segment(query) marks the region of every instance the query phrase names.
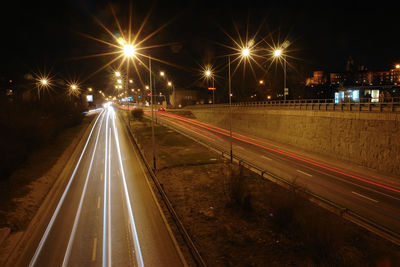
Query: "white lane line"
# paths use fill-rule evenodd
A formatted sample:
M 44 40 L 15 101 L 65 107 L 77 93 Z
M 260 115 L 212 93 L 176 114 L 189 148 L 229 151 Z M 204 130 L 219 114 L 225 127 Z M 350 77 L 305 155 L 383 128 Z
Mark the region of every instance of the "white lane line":
M 272 161 L 272 159 L 263 155 L 261 157 L 267 160 Z
M 361 194 L 354 191 L 351 192 L 356 195 L 364 198 L 376 203 L 379 201 L 376 200 Z
M 102 266 L 105 267 L 107 266 L 107 261 L 106 244 L 107 214 L 107 182 L 108 166 L 107 162 L 108 154 L 108 132 L 109 110 L 107 109 L 106 127 L 105 134 L 105 154 L 104 161 L 105 159 L 104 169 L 105 167 L 104 176 L 104 187 L 103 208 L 103 238 L 102 257 Z
M 312 177 L 312 175 L 303 171 L 299 170 L 296 171 L 300 173 L 301 173 L 307 176 Z
M 68 183 L 53 214 L 49 223 L 46 229 L 36 250 L 34 255 L 31 260 L 29 264 L 30 267 L 34 266 L 45 242 L 57 216 L 66 196 L 67 192 L 68 192 L 77 171 L 78 167 L 85 152 L 88 144 L 91 138 L 93 131 L 94 130 L 96 126 L 98 121 L 102 114 L 99 114 L 90 132 L 86 142 L 83 150 L 76 165 L 74 170 Z M 103 115 L 104 117 L 104 113 L 102 111 Z
M 94 238 L 93 243 L 92 257 L 92 261 L 95 261 L 96 259 L 97 242 L 97 238 Z
M 90 162 L 88 171 L 86 177 L 84 186 L 81 195 L 77 212 L 75 216 L 73 227 L 69 238 L 67 248 L 64 257 L 62 266 L 64 267 L 68 265 L 69 258 L 71 253 L 72 245 L 75 237 L 76 231 L 80 217 L 83 204 L 84 198 L 86 194 L 89 177 L 92 169 L 94 158 L 96 151 L 100 134 L 101 128 L 103 123 L 103 119 L 102 119 L 100 124 L 99 131 L 98 131 L 96 139 L 95 144 Z
M 126 203 L 128 207 L 132 236 L 132 237 L 134 241 L 135 253 L 137 261 L 138 266 L 143 267 L 144 265 L 143 259 L 137 233 L 136 227 L 132 210 L 131 203 L 128 191 L 125 174 L 122 159 L 119 143 L 118 133 L 117 129 L 115 125 L 115 114 L 112 108 L 111 109 L 113 112 L 112 120 L 114 132 L 115 143 L 116 143 L 118 155 L 122 177 Z

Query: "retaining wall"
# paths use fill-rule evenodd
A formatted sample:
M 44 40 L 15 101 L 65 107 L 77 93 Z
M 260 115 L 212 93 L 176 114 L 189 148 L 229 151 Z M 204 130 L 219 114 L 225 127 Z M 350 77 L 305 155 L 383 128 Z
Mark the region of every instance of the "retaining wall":
M 400 113 L 348 112 L 336 112 L 295 110 L 274 110 L 258 108 L 232 108 L 232 130 L 253 135 L 288 144 L 310 151 L 333 156 L 338 159 L 352 162 L 367 167 L 375 169 L 380 172 L 400 177 Z M 227 108 L 216 108 L 212 109 L 190 109 L 194 116 L 200 120 L 229 130 L 229 114 Z

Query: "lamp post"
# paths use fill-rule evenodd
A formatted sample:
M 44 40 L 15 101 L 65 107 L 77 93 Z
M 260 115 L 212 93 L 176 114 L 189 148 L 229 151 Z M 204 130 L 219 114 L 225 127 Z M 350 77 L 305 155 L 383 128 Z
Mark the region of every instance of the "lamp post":
M 210 69 L 206 69 L 208 70 L 205 70 L 204 75 L 208 78 L 210 78 L 211 76 L 212 80 L 212 86 L 214 89 L 212 90 L 213 92 L 213 105 L 215 102 L 214 93 L 215 89 L 214 81 L 214 76 L 211 70 Z
M 149 82 L 150 92 L 151 110 L 151 118 L 152 136 L 152 144 L 153 160 L 153 164 L 154 172 L 157 170 L 156 165 L 155 143 L 154 124 L 154 119 L 153 100 L 153 94 L 152 79 L 151 72 L 152 74 L 151 65 L 151 58 L 149 55 Z
M 230 56 L 228 56 L 228 78 L 229 98 L 229 110 L 230 124 L 229 128 L 230 136 L 230 158 L 231 164 L 233 161 L 233 148 L 232 125 L 232 99 L 231 80 L 231 63 Z M 250 49 L 249 47 L 245 47 L 241 49 L 241 56 L 242 58 L 246 58 L 250 56 Z
M 172 93 L 173 105 L 171 104 L 173 106 L 175 106 L 175 91 L 174 84 L 170 81 L 168 81 L 168 86 L 172 88 Z M 171 101 L 172 100 L 168 101 L 171 102 Z
M 283 92 L 285 102 L 286 100 L 286 95 L 285 91 L 286 87 L 286 59 L 284 55 L 283 56 L 283 52 L 282 49 L 277 49 L 275 50 L 274 51 L 274 57 L 278 58 L 282 57 L 283 59 L 283 63 L 284 61 L 283 65 L 284 79 Z
M 230 56 L 228 56 L 228 78 L 229 98 L 229 109 L 230 125 L 229 129 L 230 133 L 230 158 L 231 164 L 233 161 L 233 153 L 232 146 L 233 148 L 232 139 L 232 118 L 231 95 L 232 97 L 231 88 L 231 75 L 230 60 Z

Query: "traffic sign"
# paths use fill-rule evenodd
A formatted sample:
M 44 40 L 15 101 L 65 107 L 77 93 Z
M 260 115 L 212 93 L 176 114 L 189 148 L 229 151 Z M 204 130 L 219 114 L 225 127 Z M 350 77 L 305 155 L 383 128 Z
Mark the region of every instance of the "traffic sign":
M 214 87 L 208 87 L 208 90 L 216 90 L 216 88 Z
M 284 95 L 288 95 L 289 93 L 289 89 L 288 88 L 284 88 Z

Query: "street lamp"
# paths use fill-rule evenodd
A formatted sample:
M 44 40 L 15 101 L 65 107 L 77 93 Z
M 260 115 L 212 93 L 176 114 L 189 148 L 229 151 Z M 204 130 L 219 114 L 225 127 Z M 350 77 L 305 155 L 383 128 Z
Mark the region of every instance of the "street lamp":
M 212 84 L 213 90 L 212 88 L 213 94 L 213 105 L 215 102 L 214 93 L 215 89 L 214 82 L 214 76 L 211 69 L 207 69 L 204 71 L 204 75 L 207 79 L 212 78 Z
M 160 71 L 160 76 L 164 77 L 165 73 L 164 71 Z
M 276 49 L 274 52 L 274 57 L 278 58 L 283 57 L 283 61 L 284 67 L 283 65 L 284 77 L 284 84 L 283 88 L 284 90 L 283 89 L 284 93 L 283 91 L 284 97 L 284 101 L 286 101 L 286 91 L 285 93 L 286 87 L 286 59 L 282 52 L 283 52 L 282 49 Z
M 233 147 L 232 140 L 232 99 L 231 80 L 231 63 L 230 56 L 228 56 L 228 75 L 229 99 L 229 109 L 230 125 L 229 129 L 230 133 L 230 158 L 231 164 L 233 161 L 233 156 L 232 145 Z M 250 56 L 250 51 L 249 47 L 243 47 L 241 51 L 241 56 L 242 58 L 246 58 Z
M 115 74 L 116 77 L 120 77 L 121 75 L 122 74 L 118 71 L 116 71 Z
M 283 88 L 284 88 L 283 92 L 284 96 L 284 101 L 286 101 L 286 82 L 287 84 L 286 77 L 286 71 L 287 73 L 286 66 L 287 64 L 285 55 L 284 50 L 285 49 L 290 46 L 290 42 L 287 40 L 285 41 L 284 41 L 281 47 L 282 48 L 278 48 L 273 51 L 273 55 L 275 58 L 279 58 L 282 57 L 283 61 L 284 80 L 284 84 Z
M 47 86 L 48 84 L 48 83 L 47 79 L 43 79 L 40 81 L 42 86 Z

